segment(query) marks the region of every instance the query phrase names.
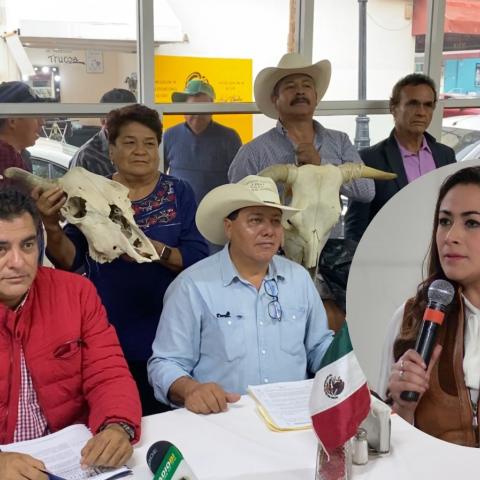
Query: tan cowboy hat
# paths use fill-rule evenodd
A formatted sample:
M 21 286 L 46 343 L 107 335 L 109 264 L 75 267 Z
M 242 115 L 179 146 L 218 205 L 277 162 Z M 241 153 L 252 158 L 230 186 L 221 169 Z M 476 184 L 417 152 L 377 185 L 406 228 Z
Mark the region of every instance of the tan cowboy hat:
M 296 53 L 286 53 L 280 60 L 277 67 L 269 67 L 262 70 L 258 73 L 254 83 L 254 93 L 256 104 L 262 113 L 271 118 L 278 119 L 278 113 L 271 98 L 275 85 L 283 78 L 289 75 L 302 73 L 308 75 L 313 78 L 316 88 L 318 103 L 322 99 L 329 85 L 331 74 L 331 63 L 327 60 L 322 60 L 314 64 L 310 64 L 303 55 Z
M 226 243 L 227 239 L 224 232 L 224 219 L 231 213 L 239 209 L 252 206 L 264 206 L 277 208 L 282 210 L 282 219 L 287 220 L 300 210 L 293 208 L 281 204 L 277 188 L 275 183 L 271 178 L 252 175 L 244 178 L 235 184 L 228 184 L 217 187 L 209 192 L 202 200 L 198 207 L 196 215 L 196 224 L 201 234 L 212 243 L 222 245 Z

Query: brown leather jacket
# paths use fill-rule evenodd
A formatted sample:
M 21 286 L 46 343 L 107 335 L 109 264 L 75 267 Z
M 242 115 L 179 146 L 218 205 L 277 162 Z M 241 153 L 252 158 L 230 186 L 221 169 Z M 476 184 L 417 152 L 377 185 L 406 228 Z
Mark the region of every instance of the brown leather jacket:
M 443 324 L 439 331 L 438 342 L 444 346 L 439 360 L 432 370 L 430 381 L 430 387 L 422 397 L 415 411 L 415 426 L 424 432 L 443 440 L 460 445 L 474 447 L 479 447 L 478 412 L 477 416 L 477 427 L 473 426 L 474 414 L 468 389 L 465 384 L 463 367 L 464 347 L 464 328 L 465 318 L 463 308 L 463 302 L 459 302 L 461 306 L 457 320 L 451 319 Z M 409 301 L 404 309 L 407 313 L 409 306 Z

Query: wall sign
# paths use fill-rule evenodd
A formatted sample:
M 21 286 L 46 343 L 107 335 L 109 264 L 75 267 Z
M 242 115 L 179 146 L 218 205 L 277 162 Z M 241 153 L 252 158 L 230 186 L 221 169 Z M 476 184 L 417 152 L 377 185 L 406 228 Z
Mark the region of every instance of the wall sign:
M 86 73 L 104 73 L 103 58 L 103 52 L 99 50 L 86 50 L 86 57 L 85 61 L 86 67 Z

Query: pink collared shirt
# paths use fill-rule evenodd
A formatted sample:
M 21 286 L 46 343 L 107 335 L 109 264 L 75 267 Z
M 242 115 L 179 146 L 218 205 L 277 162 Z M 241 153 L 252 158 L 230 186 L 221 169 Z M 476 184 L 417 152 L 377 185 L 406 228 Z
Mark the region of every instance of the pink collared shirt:
M 397 144 L 399 148 L 408 182 L 409 183 L 423 175 L 431 171 L 436 169 L 436 167 L 431 150 L 426 140 L 425 136 L 423 136 L 423 141 L 418 153 L 411 152 L 402 146 L 397 139 Z

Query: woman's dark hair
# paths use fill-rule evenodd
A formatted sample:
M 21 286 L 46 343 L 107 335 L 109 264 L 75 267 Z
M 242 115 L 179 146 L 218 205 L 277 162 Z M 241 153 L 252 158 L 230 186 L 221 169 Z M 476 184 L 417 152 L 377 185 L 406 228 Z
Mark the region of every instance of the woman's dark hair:
M 423 314 L 427 304 L 427 295 L 430 284 L 437 279 L 445 279 L 451 282 L 457 292 L 460 285 L 458 283 L 447 278 L 442 268 L 439 257 L 436 239 L 436 234 L 439 218 L 440 205 L 448 192 L 457 185 L 477 185 L 480 189 L 480 167 L 468 167 L 460 170 L 446 178 L 440 188 L 435 208 L 432 233 L 429 250 L 426 257 L 425 261 L 427 269 L 427 278 L 418 286 L 416 295 L 412 300 L 408 302 L 405 311 L 404 321 L 394 346 L 394 356 L 396 360 L 409 348 L 413 348 L 417 334 L 421 325 Z M 445 320 L 446 324 L 456 322 L 460 306 L 457 294 L 451 304 Z
M 134 104 L 110 111 L 106 120 L 106 128 L 108 135 L 109 144 L 115 144 L 122 127 L 133 122 L 139 123 L 147 127 L 155 133 L 159 144 L 161 143 L 162 137 L 162 124 L 158 112 L 143 105 L 139 104 Z
M 4 220 L 11 221 L 26 213 L 30 214 L 33 220 L 37 233 L 40 223 L 40 216 L 35 204 L 31 197 L 21 192 L 10 187 L 6 188 L 0 188 L 0 220 Z

